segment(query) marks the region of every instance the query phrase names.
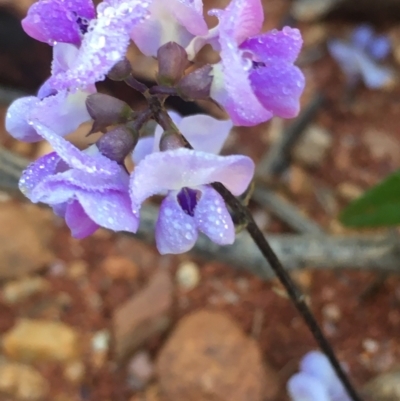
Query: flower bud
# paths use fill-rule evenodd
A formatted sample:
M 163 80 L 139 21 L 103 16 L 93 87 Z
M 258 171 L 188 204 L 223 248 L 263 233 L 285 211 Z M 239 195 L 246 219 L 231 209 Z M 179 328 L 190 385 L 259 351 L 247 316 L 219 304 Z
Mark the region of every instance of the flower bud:
M 175 84 L 182 76 L 189 63 L 188 57 L 186 52 L 184 48 L 178 44 L 174 42 L 168 42 L 159 48 L 157 52 L 157 56 L 159 67 L 158 75 L 157 80 L 160 85 L 165 85 L 170 86 Z
M 138 132 L 130 128 L 131 122 L 125 126 L 121 126 L 114 129 L 104 134 L 96 143 L 97 147 L 102 154 L 110 159 L 122 164 L 125 158 L 128 154 L 132 152 L 138 141 L 139 137 Z
M 122 60 L 115 64 L 113 68 L 111 69 L 107 75 L 111 80 L 118 81 L 122 81 L 126 79 L 131 73 L 132 69 L 131 65 L 129 61 L 125 56 Z
M 89 114 L 94 121 L 92 129 L 90 133 L 92 133 L 105 130 L 105 128 L 111 125 L 120 124 L 124 123 L 131 117 L 133 112 L 129 105 L 121 100 L 105 94 L 97 93 L 88 96 L 86 102 L 86 106 Z
M 186 145 L 184 138 L 178 133 L 172 130 L 166 130 L 168 131 L 164 131 L 161 137 L 159 147 L 161 152 L 162 151 L 172 150 L 180 148 L 187 146 Z
M 212 68 L 210 65 L 206 65 L 183 77 L 178 83 L 176 88 L 178 93 L 182 98 L 186 100 L 205 99 L 209 98 L 211 86 L 213 78 L 210 74 Z

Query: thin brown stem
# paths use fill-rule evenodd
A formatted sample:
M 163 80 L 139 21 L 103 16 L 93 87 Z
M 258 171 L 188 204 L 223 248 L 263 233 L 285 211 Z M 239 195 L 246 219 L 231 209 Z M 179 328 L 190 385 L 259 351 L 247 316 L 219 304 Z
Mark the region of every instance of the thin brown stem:
M 238 215 L 241 221 L 247 221 L 246 229 L 257 246 L 266 259 L 285 288 L 289 296 L 310 330 L 316 341 L 328 358 L 334 370 L 346 389 L 350 397 L 355 401 L 362 401 L 340 364 L 333 349 L 323 333 L 316 319 L 305 301 L 305 297 L 300 290 L 295 284 L 288 273 L 282 265 L 263 234 L 256 224 L 248 208 L 242 205 L 238 199 L 221 183 L 215 183 L 211 185 L 224 199 L 226 203 L 230 206 L 233 212 Z

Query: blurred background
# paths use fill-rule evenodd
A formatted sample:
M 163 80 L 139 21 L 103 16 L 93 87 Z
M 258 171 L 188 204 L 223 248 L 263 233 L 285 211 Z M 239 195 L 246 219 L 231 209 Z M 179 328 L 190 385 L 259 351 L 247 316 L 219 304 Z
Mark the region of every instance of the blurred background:
M 148 210 L 140 238 L 101 230 L 85 240 L 74 240 L 63 222 L 49 210 L 24 200 L 18 189 L 18 177 L 27 162 L 51 151 L 46 143 L 27 144 L 12 139 L 3 128 L 7 106 L 18 97 L 34 93 L 50 74 L 51 48 L 28 37 L 19 24 L 33 0 L 0 0 L 0 400 L 105 401 L 252 401 L 287 400 L 285 382 L 298 368 L 298 360 L 316 344 L 277 280 L 270 275 L 260 277 L 260 258 L 255 248 L 247 248 L 245 233 L 239 233 L 236 245 L 219 250 L 203 240 L 192 253 L 176 256 L 159 256 L 152 242 L 153 209 Z M 255 189 L 250 205 L 258 224 L 270 237 L 274 247 L 303 291 L 331 343 L 356 383 L 372 400 L 399 401 L 400 299 L 398 229 L 360 229 L 346 227 L 337 217 L 343 208 L 400 167 L 400 85 L 399 81 L 400 45 L 400 0 L 264 0 L 265 30 L 289 25 L 300 28 L 305 44 L 297 62 L 308 82 L 302 100 L 302 111 L 298 119 L 286 121 L 276 118 L 257 127 L 234 129 L 223 151 L 251 156 L 258 166 Z M 227 118 L 212 102 L 187 103 L 173 98 L 167 106 L 183 114 L 208 113 L 218 118 Z M 140 96 L 122 83 L 106 81 L 98 85 L 99 90 L 127 101 L 135 110 L 143 106 Z M 132 48 L 128 54 L 137 77 L 149 84 L 154 81 L 156 64 Z M 216 62 L 215 55 L 206 47 L 199 56 L 199 62 Z M 228 0 L 205 0 L 205 9 L 226 7 Z M 207 17 L 211 27 L 217 21 Z M 82 138 L 74 141 L 83 147 Z

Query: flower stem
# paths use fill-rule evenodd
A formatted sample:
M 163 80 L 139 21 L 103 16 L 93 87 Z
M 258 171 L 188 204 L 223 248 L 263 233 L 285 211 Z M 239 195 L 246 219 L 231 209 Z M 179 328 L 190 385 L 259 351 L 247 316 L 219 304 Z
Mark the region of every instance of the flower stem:
M 332 366 L 347 392 L 353 401 L 361 401 L 360 397 L 351 383 L 347 375 L 342 368 L 329 342 L 326 338 L 321 329 L 313 314 L 305 301 L 305 297 L 293 281 L 289 274 L 285 269 L 274 252 L 263 234 L 256 224 L 248 208 L 242 205 L 238 199 L 221 183 L 213 183 L 212 186 L 224 199 L 241 221 L 247 221 L 246 229 L 265 258 L 268 262 L 283 285 L 295 306 L 303 318 L 319 346 L 328 358 Z

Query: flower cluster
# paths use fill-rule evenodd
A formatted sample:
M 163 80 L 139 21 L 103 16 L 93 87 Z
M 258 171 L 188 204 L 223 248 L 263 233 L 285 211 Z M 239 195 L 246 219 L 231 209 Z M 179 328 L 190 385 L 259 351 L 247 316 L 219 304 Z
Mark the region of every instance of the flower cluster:
M 386 36 L 380 35 L 376 35 L 371 27 L 367 25 L 361 25 L 353 30 L 352 34 L 348 41 L 344 41 L 336 39 L 329 42 L 328 47 L 330 53 L 337 62 L 344 73 L 350 85 L 354 85 L 361 79 L 368 88 L 375 89 L 383 87 L 391 82 L 394 77 L 393 71 L 386 67 L 378 64 L 389 55 L 391 48 L 390 40 Z
M 139 226 L 141 205 L 149 197 L 157 194 L 165 196 L 161 204 L 156 227 L 156 243 L 161 253 L 180 253 L 191 249 L 201 231 L 219 245 L 233 244 L 235 233 L 234 224 L 223 199 L 211 184 L 218 181 L 236 196 L 246 191 L 254 172 L 254 164 L 248 157 L 240 155 L 220 156 L 220 151 L 233 125 L 253 126 L 276 116 L 287 118 L 296 116 L 299 110 L 299 98 L 304 88 L 304 76 L 294 64 L 302 44 L 300 31 L 289 27 L 260 34 L 264 17 L 261 0 L 232 0 L 226 9 L 209 11 L 218 18 L 218 24 L 210 30 L 204 19 L 202 0 L 103 0 L 96 8 L 91 0 L 40 0 L 32 5 L 22 24 L 25 31 L 34 38 L 53 47 L 52 74 L 39 90 L 37 95 L 19 99 L 10 106 L 6 119 L 6 128 L 13 137 L 30 143 L 44 139 L 50 143 L 54 151 L 31 164 L 20 179 L 20 189 L 32 202 L 42 202 L 51 206 L 56 214 L 64 218 L 74 237 L 82 238 L 93 233 L 99 226 L 113 230 L 136 232 Z M 181 96 L 184 100 L 211 99 L 225 108 L 231 120 L 220 121 L 204 114 L 183 118 L 172 112 L 168 114 L 162 105 L 168 95 Z M 125 82 L 142 93 L 150 105 L 145 110 L 133 111 L 128 104 L 109 96 L 97 93 L 95 84 L 107 77 Z M 156 86 L 149 88 L 135 80 L 125 52 L 133 41 L 144 55 L 157 58 L 159 66 Z M 93 125 L 89 134 L 100 131 L 103 135 L 96 143 L 83 150 L 77 148 L 64 137 L 91 120 Z M 220 61 L 213 65 L 198 65 L 196 59 L 197 52 L 208 43 L 220 55 Z M 148 120 L 155 120 L 158 124 L 152 137 L 143 136 Z M 131 158 L 135 167 L 131 172 L 126 166 L 126 158 Z
M 330 364 L 328 359 L 325 355 L 318 351 L 311 351 L 304 356 L 300 363 L 300 372 L 292 376 L 288 382 L 287 388 L 292 401 L 351 401 L 351 399 L 347 394 L 341 382 Z

